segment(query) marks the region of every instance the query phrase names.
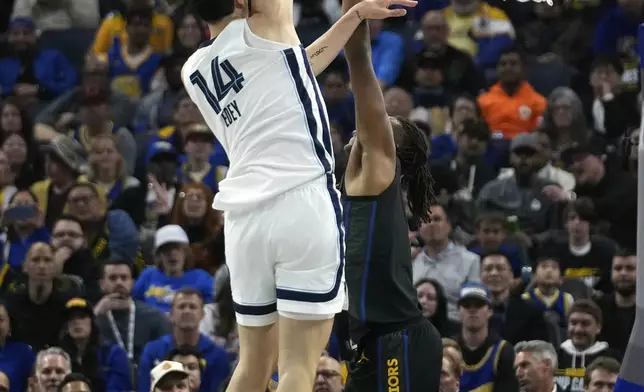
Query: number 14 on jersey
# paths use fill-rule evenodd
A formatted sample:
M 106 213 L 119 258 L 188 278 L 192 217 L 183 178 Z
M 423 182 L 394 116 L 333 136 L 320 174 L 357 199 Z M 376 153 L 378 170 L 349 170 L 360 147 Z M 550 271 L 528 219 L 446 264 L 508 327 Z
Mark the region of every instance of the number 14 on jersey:
M 221 115 L 227 128 L 242 116 L 238 104 L 234 99 L 224 107 L 221 106 L 221 102 L 232 90 L 236 94 L 243 90 L 245 80 L 243 74 L 237 71 L 227 59 L 219 63 L 219 57 L 215 57 L 211 63 L 211 72 L 213 80 L 214 92 L 208 87 L 207 82 L 202 73 L 198 70 L 194 72 L 190 75 L 190 80 L 193 85 L 197 86 L 217 115 Z M 229 80 L 226 84 L 222 76 L 222 69 Z

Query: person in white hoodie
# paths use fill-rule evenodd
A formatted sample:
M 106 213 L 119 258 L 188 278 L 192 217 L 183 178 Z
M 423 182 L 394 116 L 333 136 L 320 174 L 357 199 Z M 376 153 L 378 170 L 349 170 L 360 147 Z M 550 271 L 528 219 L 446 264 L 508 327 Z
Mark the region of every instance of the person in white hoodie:
M 561 344 L 558 355 L 558 368 L 556 372 L 556 383 L 564 390 L 568 392 L 583 392 L 586 367 L 597 357 L 604 357 L 619 358 L 619 352 L 609 347 L 607 342 L 597 341 L 602 324 L 602 314 L 600 309 L 592 300 L 579 300 L 570 307 L 568 318 L 568 332 L 569 338 Z

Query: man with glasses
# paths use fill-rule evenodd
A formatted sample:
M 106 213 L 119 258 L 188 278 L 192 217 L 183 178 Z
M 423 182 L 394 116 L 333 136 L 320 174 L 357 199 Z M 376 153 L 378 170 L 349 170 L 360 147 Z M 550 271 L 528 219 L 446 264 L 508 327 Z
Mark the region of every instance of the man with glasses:
M 64 215 L 55 222 L 52 231 L 52 235 L 51 244 L 54 250 L 54 260 L 61 269 L 63 274 L 75 276 L 81 279 L 88 299 L 92 302 L 97 302 L 100 297 L 100 289 L 98 284 L 98 280 L 100 276 L 100 268 L 87 245 L 82 224 L 79 220 L 69 215 Z
M 493 313 L 491 306 L 491 297 L 486 285 L 472 282 L 464 285 L 461 290 L 458 305 L 458 309 L 462 324 L 460 335 L 457 340 L 462 350 L 465 369 L 460 379 L 460 386 L 462 391 L 483 390 L 492 390 L 496 392 L 513 392 L 520 389 L 514 373 L 514 361 L 515 357 L 512 345 L 499 337 L 491 334 L 488 325 Z
M 325 355 L 323 355 L 320 359 L 318 364 L 313 392 L 341 392 L 344 388 L 344 380 L 342 376 L 342 368 L 340 363 L 335 359 Z
M 139 246 L 139 236 L 136 226 L 126 212 L 119 210 L 106 211 L 106 199 L 94 184 L 79 181 L 70 188 L 67 198 L 68 213 L 82 223 L 85 230 L 85 238 L 94 258 L 98 260 L 110 257 L 117 257 L 128 261 L 142 270 L 143 264 Z

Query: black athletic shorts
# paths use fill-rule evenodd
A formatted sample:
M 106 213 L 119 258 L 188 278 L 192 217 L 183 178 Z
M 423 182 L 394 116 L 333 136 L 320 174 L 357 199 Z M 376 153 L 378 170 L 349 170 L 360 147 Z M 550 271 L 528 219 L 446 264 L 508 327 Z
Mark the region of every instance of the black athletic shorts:
M 440 377 L 442 365 L 442 342 L 439 333 L 429 321 L 424 320 L 411 324 L 406 328 L 390 333 L 364 339 L 356 355 L 354 362 L 350 365 L 349 376 L 344 392 L 437 392 L 439 388 Z

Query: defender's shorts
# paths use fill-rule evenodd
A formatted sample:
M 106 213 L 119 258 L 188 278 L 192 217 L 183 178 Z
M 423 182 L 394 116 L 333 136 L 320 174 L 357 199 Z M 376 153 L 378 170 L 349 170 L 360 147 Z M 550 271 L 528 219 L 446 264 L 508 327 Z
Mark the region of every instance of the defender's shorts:
M 344 236 L 339 192 L 335 189 L 332 175 L 326 175 L 310 183 L 285 193 L 249 211 L 239 212 L 226 212 L 224 227 L 226 259 L 230 272 L 233 301 L 238 323 L 245 326 L 262 326 L 275 323 L 278 313 L 304 320 L 331 318 L 342 310 L 345 298 L 344 261 Z
M 359 349 L 356 355 L 356 359 L 350 366 L 348 381 L 345 387 L 344 392 L 438 392 L 442 365 L 442 343 L 440 335 L 431 323 L 425 319 L 397 332 L 390 333 L 367 339 Z

